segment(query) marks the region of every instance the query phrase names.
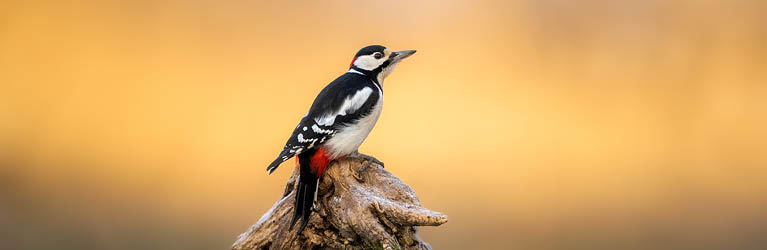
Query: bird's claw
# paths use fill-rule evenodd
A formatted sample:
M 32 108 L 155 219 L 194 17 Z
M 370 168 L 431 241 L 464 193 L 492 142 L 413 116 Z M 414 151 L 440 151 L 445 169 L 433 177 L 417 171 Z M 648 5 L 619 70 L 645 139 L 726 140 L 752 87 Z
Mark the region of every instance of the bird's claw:
M 364 183 L 364 178 L 361 176 L 359 172 L 357 173 L 353 173 L 352 175 L 357 181 L 362 183 L 363 181 Z
M 362 164 L 361 168 L 357 171 L 353 171 L 352 175 L 358 182 L 362 183 L 364 182 L 364 178 L 362 176 L 362 172 L 364 172 L 370 164 L 370 162 L 366 161 L 365 160 Z
M 372 156 L 367 155 L 357 152 L 355 156 L 357 158 L 358 158 L 364 162 L 365 161 L 374 163 L 381 166 L 382 167 L 384 167 L 384 163 L 376 158 Z

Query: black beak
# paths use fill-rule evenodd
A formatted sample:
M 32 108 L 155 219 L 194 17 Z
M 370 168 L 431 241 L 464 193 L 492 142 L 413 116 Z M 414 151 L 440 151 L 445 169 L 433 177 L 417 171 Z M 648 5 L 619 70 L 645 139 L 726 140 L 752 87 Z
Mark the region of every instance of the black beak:
M 416 50 L 406 50 L 404 51 L 392 52 L 390 56 L 392 63 L 398 62 L 405 58 L 406 58 L 416 53 Z

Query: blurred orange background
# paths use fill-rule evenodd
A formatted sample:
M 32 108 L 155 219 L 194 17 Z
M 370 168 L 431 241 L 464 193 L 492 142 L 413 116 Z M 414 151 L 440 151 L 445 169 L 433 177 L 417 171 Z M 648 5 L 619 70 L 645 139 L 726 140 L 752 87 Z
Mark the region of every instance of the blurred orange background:
M 767 18 L 766 1 L 568 1 L 562 0 L 488 1 L 82 1 L 8 1 L 0 3 L 0 249 L 225 249 L 276 202 L 292 169 L 292 160 L 270 177 L 265 170 L 321 88 L 344 72 L 354 53 L 368 44 L 383 44 L 394 50 L 417 49 L 418 53 L 401 64 L 384 84 L 386 95 L 383 116 L 361 150 L 386 162 L 386 168 L 415 189 L 426 207 L 449 214 L 451 220 L 441 227 L 421 229 L 421 236 L 436 249 L 767 249 Z

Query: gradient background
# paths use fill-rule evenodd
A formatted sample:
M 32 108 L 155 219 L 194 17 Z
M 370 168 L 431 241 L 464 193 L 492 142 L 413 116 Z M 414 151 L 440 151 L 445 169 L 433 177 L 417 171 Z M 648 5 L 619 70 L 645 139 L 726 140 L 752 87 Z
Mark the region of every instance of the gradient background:
M 280 1 L 78 1 L 5 1 L 0 4 L 0 249 L 225 249 L 278 199 L 293 166 L 286 163 L 271 177 L 264 171 L 320 89 L 343 72 L 357 49 L 369 44 L 383 44 L 395 50 L 418 49 L 386 80 L 385 112 L 361 150 L 387 162 L 387 168 L 416 190 L 426 207 L 449 214 L 450 222 L 438 228 L 423 228 L 420 235 L 437 249 L 767 249 L 767 16 L 766 1 L 577 1 L 555 0 L 503 1 Z

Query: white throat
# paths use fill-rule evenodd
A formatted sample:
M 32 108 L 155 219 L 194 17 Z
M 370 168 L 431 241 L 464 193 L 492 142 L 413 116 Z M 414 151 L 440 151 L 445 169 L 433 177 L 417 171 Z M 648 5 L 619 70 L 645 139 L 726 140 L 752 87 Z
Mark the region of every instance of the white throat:
M 377 77 L 377 81 L 382 85 L 385 78 L 389 76 L 393 71 L 395 69 L 399 62 L 396 62 L 389 65 L 380 72 Z

